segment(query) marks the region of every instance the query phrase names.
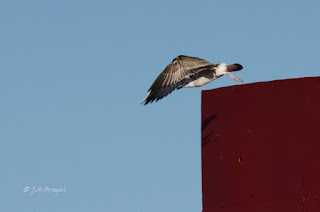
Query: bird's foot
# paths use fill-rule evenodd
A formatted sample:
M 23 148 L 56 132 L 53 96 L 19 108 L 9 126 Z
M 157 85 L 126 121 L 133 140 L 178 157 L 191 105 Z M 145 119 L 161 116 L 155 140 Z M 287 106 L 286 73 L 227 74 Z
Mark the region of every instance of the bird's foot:
M 241 82 L 243 82 L 241 79 L 237 78 L 236 78 L 229 72 L 227 72 L 224 74 L 230 76 L 233 80 Z
M 239 82 L 243 82 L 241 79 L 237 78 L 234 79 L 234 80 Z

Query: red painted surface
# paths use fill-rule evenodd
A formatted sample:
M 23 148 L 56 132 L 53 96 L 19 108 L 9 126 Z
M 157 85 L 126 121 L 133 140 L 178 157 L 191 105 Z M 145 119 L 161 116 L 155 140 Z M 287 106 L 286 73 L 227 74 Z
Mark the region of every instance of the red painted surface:
M 320 211 L 320 77 L 306 78 L 272 81 L 221 88 L 202 92 L 202 169 L 203 191 L 203 212 L 285 212 Z

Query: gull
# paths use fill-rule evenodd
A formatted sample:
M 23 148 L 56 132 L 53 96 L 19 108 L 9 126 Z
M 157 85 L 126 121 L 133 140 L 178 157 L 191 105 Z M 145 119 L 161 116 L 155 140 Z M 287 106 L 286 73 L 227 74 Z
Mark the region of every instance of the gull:
M 147 105 L 148 103 L 152 103 L 153 101 L 157 101 L 165 97 L 176 89 L 178 90 L 182 88 L 193 87 L 200 87 L 224 75 L 228 75 L 234 80 L 239 82 L 243 82 L 242 80 L 233 76 L 230 72 L 237 71 L 241 70 L 243 67 L 237 63 L 233 64 L 221 63 L 214 64 L 202 59 L 196 57 L 192 57 L 181 55 L 173 59 L 173 60 L 156 79 L 149 89 L 147 95 L 141 104 Z

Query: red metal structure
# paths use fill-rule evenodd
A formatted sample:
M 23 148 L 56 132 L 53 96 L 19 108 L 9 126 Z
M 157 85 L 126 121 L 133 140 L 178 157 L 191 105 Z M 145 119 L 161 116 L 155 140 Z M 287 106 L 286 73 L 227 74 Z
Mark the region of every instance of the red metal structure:
M 202 92 L 202 170 L 203 192 L 203 212 L 301 212 L 305 211 L 312 212 L 320 212 L 320 77 L 293 79 L 264 82 L 221 88 Z

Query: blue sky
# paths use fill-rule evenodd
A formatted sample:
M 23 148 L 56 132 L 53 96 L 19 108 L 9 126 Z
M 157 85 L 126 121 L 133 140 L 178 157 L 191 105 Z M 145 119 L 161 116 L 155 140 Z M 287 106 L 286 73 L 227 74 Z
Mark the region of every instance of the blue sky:
M 151 84 L 173 58 L 181 54 L 199 57 L 214 63 L 225 62 L 242 64 L 244 69 L 234 74 L 246 83 L 298 77 L 319 76 L 319 57 L 320 42 L 319 13 L 320 1 L 301 1 L 235 1 L 88 1 L 39 1 L 0 1 L 0 58 L 0 130 L 0 183 L 0 211 L 124 211 L 150 212 L 177 211 L 192 212 L 202 210 L 201 181 L 201 119 L 201 90 L 241 84 L 228 77 L 223 77 L 203 87 L 176 91 L 157 103 L 146 106 L 139 105 Z M 52 192 L 32 192 L 33 188 L 66 189 L 57 195 Z M 24 193 L 27 186 L 31 189 Z

